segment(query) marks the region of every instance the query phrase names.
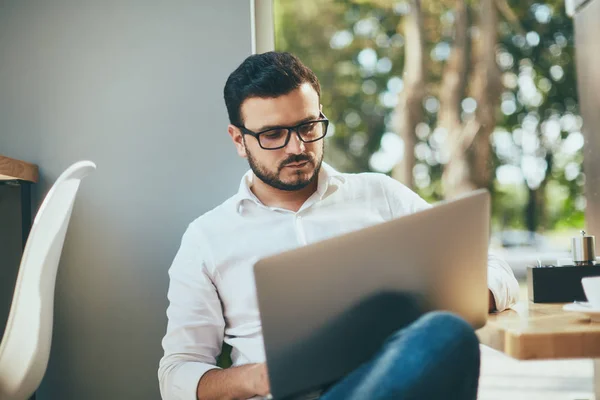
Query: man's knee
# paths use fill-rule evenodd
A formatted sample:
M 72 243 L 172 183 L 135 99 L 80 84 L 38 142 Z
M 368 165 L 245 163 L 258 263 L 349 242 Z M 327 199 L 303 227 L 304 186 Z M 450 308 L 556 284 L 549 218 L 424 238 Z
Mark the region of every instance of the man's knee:
M 452 313 L 444 311 L 436 311 L 425 314 L 414 324 L 419 325 L 417 329 L 421 329 L 429 335 L 434 335 L 441 340 L 445 341 L 451 347 L 457 346 L 461 347 L 463 351 L 470 351 L 474 354 L 479 355 L 479 341 L 472 326 L 462 318 Z
M 475 337 L 474 331 L 470 324 L 458 315 L 445 311 L 433 311 L 423 315 L 416 323 L 432 329 L 445 329 L 454 332 L 458 335 L 464 336 Z
M 471 350 L 475 353 L 479 354 L 479 341 L 472 327 L 463 319 L 455 314 L 444 311 L 434 311 L 425 314 L 404 330 L 398 332 L 391 337 L 390 341 L 395 341 L 407 334 L 411 335 L 411 333 L 421 338 L 428 337 L 428 342 L 451 347 L 460 347 L 466 351 Z

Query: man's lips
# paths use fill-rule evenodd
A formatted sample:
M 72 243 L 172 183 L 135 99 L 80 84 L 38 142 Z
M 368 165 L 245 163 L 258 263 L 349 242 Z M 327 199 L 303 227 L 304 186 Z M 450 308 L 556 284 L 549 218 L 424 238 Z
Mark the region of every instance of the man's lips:
M 309 162 L 307 161 L 302 161 L 304 162 L 288 164 L 284 167 L 296 168 L 301 167 L 307 164 Z

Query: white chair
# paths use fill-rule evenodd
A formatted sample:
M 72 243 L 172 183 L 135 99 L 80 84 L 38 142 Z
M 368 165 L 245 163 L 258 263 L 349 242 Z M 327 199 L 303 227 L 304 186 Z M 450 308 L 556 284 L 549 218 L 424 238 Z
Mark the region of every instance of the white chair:
M 55 280 L 62 249 L 74 202 L 81 180 L 96 168 L 95 164 L 89 161 L 82 161 L 74 164 L 61 174 L 45 198 L 34 220 L 26 245 L 21 262 L 6 328 L 0 344 L 0 400 L 26 400 L 37 390 L 46 371 L 50 350 L 52 334 Z

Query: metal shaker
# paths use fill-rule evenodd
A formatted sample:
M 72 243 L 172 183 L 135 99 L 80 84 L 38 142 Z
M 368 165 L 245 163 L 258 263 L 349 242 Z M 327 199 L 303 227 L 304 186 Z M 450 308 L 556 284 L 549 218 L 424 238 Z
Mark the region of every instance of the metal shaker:
M 595 251 L 595 237 L 591 235 L 586 235 L 586 232 L 582 230 L 581 232 L 581 236 L 577 236 L 572 238 L 572 253 L 574 264 L 578 266 L 590 266 L 595 265 L 596 258 Z

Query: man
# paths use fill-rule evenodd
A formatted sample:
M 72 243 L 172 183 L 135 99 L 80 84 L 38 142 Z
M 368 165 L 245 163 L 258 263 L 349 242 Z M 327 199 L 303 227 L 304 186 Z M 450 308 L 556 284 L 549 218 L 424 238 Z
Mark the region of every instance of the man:
M 239 156 L 247 158 L 251 169 L 242 179 L 238 193 L 190 224 L 170 270 L 168 325 L 163 344 L 165 352 L 159 367 L 160 388 L 164 400 L 237 399 L 268 395 L 269 387 L 252 268 L 253 263 L 259 258 L 375 224 L 429 207 L 420 197 L 398 182 L 382 174 L 341 174 L 323 162 L 324 143 L 328 122 L 320 103 L 320 86 L 315 74 L 291 54 L 271 52 L 248 57 L 228 78 L 224 92 L 230 123 L 228 130 Z M 479 350 L 477 338 L 468 324 L 454 315 L 439 312 L 427 314 L 410 326 L 391 336 L 374 358 L 328 389 L 321 399 L 391 399 L 476 398 L 479 369 Z M 490 255 L 489 262 L 489 310 L 503 310 L 516 302 L 519 287 L 508 264 Z M 224 341 L 232 346 L 233 367 L 223 370 L 214 366 Z

